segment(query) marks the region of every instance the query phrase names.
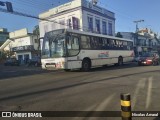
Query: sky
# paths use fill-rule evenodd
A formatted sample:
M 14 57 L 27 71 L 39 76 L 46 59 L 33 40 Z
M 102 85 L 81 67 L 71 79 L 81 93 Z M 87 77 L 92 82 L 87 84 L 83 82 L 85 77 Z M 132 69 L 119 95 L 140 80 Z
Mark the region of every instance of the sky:
M 135 32 L 136 28 L 136 24 L 132 21 L 143 20 L 145 21 L 140 23 L 138 25 L 139 28 L 151 28 L 155 33 L 159 33 L 160 36 L 160 14 L 159 16 L 160 9 L 159 4 L 160 6 L 160 0 L 109 0 L 98 0 L 98 5 L 107 9 L 115 13 L 115 17 L 116 19 L 115 24 L 115 28 L 116 32 Z M 35 16 L 37 16 L 41 13 L 61 4 L 71 1 L 72 0 L 5 0 L 7 1 L 12 3 L 14 11 L 18 11 L 27 14 Z M 6 13 L 4 13 L 0 11 L 0 28 L 7 28 L 9 32 L 10 32 L 24 28 L 29 28 L 27 29 L 31 32 L 36 24 L 37 26 L 38 24 L 38 20 L 36 19 L 19 16 L 14 15 Z M 6 7 L 0 6 L 0 8 L 4 8 Z M 4 1 L 4 0 L 0 0 L 1 1 L 5 2 Z

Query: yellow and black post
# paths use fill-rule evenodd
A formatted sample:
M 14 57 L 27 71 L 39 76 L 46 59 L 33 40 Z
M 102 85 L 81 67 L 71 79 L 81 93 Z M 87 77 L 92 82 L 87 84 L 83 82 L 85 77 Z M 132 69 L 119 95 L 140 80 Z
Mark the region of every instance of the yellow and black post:
M 131 109 L 131 98 L 129 93 L 125 94 L 121 94 L 120 98 L 121 96 L 121 109 L 122 111 L 121 112 L 122 120 L 132 120 Z

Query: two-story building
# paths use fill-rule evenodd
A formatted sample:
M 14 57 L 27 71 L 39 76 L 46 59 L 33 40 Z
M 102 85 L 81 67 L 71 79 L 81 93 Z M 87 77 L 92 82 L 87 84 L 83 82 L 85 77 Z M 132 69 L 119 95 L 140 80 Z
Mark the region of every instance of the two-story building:
M 17 60 L 22 61 L 26 61 L 33 58 L 34 56 L 38 56 L 40 54 L 39 47 L 38 36 L 31 33 L 28 33 L 27 29 L 25 29 L 27 28 L 23 29 L 12 32 L 9 33 L 9 38 L 2 46 L 4 50 L 4 51 L 8 51 L 13 52 Z
M 49 10 L 45 12 L 40 14 L 39 17 L 41 19 L 39 23 L 40 33 L 40 37 L 44 37 L 44 34 L 49 31 L 53 31 L 52 30 L 65 28 L 78 29 L 82 31 L 86 31 L 93 32 L 97 33 L 110 35 L 114 36 L 115 34 L 115 14 L 112 12 L 108 10 L 97 5 L 91 1 L 85 0 L 72 0 L 72 1 Z

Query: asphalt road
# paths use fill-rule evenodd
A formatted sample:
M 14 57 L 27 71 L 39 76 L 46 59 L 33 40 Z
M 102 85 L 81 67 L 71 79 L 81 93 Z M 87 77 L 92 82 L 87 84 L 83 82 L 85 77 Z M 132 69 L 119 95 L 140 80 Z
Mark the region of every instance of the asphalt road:
M 110 66 L 106 68 L 95 68 L 88 72 L 75 71 L 69 72 L 65 72 L 61 70 L 57 71 L 49 71 L 41 70 L 41 68 L 29 67 L 14 67 L 10 66 L 5 67 L 0 64 L 0 111 L 121 111 L 120 100 L 120 93 L 131 93 L 131 101 L 132 111 L 160 111 L 160 66 L 138 66 L 135 64 L 130 64 L 120 67 L 114 66 Z M 101 117 L 66 117 L 54 117 L 50 118 L 42 118 L 39 120 L 103 120 L 121 120 L 121 117 Z M 158 120 L 160 119 L 155 117 L 146 118 L 148 117 L 142 118 L 136 117 L 132 120 Z M 9 118 L 4 118 L 0 118 L 0 120 L 4 120 Z M 23 118 L 27 120 L 31 120 L 31 118 Z M 13 120 L 17 118 L 10 118 L 10 120 Z M 92 116 L 92 112 L 88 114 Z

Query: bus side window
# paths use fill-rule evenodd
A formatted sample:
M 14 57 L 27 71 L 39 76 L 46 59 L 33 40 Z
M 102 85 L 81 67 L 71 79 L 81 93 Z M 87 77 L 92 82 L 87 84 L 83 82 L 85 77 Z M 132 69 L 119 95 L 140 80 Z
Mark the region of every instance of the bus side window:
M 71 47 L 72 37 L 71 36 L 67 36 L 67 49 L 71 49 L 72 45 Z
M 99 37 L 95 37 L 94 40 L 94 47 L 95 49 L 99 49 Z
M 126 50 L 127 50 L 127 42 L 125 41 L 123 41 L 123 49 Z
M 114 50 L 117 50 L 118 48 L 118 44 L 117 40 L 113 40 L 114 42 L 113 41 L 114 45 Z
M 102 50 L 105 50 L 106 48 L 106 40 L 108 39 L 103 38 L 101 39 L 102 43 Z
M 77 37 L 73 37 L 72 42 L 72 49 L 76 49 L 75 50 L 79 49 L 79 42 Z
M 79 44 L 79 38 L 75 36 L 71 36 L 73 37 L 68 37 L 67 42 L 68 55 L 70 56 L 74 56 L 78 54 L 79 52 L 79 47 L 80 49 Z
M 119 45 L 121 50 L 123 50 L 123 42 L 121 41 L 119 41 Z
M 103 43 L 102 38 L 99 37 L 98 44 L 99 42 L 99 49 L 102 49 Z
M 86 43 L 88 48 L 90 48 L 90 38 L 91 37 L 87 36 L 87 39 Z
M 84 49 L 89 49 L 90 47 L 90 37 L 88 36 L 83 36 L 82 34 L 81 39 L 81 47 Z
M 109 39 L 109 49 L 113 50 L 114 48 L 114 43 L 113 39 Z
M 111 47 L 111 39 L 107 38 L 107 48 L 110 49 Z
M 91 43 L 91 48 L 94 49 L 95 47 L 94 38 L 92 36 L 90 41 Z

